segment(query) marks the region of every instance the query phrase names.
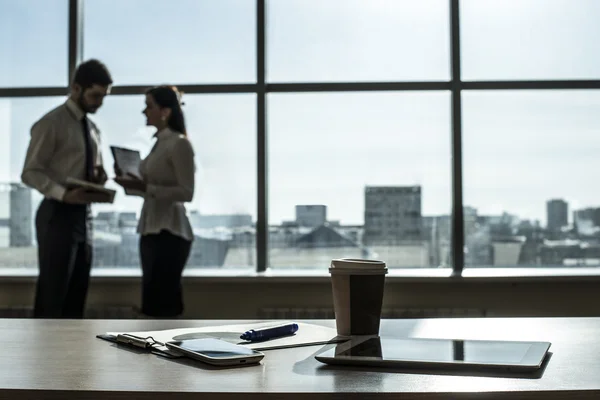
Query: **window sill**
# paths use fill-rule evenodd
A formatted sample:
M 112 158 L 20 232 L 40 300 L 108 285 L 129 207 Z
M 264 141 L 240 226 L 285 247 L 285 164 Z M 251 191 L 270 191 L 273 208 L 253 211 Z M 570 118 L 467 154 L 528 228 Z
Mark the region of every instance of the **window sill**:
M 386 282 L 398 283 L 409 282 L 439 283 L 458 282 L 499 282 L 508 283 L 531 282 L 561 282 L 600 281 L 600 268 L 469 268 L 464 270 L 462 276 L 452 276 L 452 270 L 448 268 L 417 268 L 413 269 L 393 269 L 388 272 Z M 259 273 L 248 269 L 195 269 L 184 271 L 184 281 L 194 281 L 210 283 L 226 282 L 234 283 L 276 282 L 287 283 L 322 283 L 329 282 L 330 276 L 326 270 L 281 269 L 271 269 L 263 273 Z M 138 281 L 142 272 L 138 269 L 107 269 L 92 270 L 92 282 L 112 282 L 116 283 Z M 37 278 L 37 268 L 0 268 L 0 277 L 3 282 L 34 282 Z

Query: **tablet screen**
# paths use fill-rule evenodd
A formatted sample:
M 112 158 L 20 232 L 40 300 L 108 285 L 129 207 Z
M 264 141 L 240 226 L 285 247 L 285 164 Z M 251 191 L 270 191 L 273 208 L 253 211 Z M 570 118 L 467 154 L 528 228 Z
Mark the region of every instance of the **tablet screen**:
M 374 337 L 367 339 L 355 339 L 337 346 L 318 355 L 317 359 L 324 362 L 333 361 L 372 361 L 384 363 L 389 362 L 460 364 L 501 365 L 518 366 L 535 366 L 541 363 L 551 343 L 539 342 L 465 340 L 441 339 L 394 339 Z
M 135 175 L 137 177 L 141 177 L 140 173 L 139 168 L 141 162 L 141 158 L 140 153 L 136 150 L 129 149 L 113 146 L 111 146 L 111 150 L 114 158 L 117 165 L 121 170 L 124 175 L 131 174 Z
M 349 356 L 376 357 L 387 359 L 398 359 L 420 361 L 431 361 L 446 362 L 459 361 L 475 363 L 517 363 L 521 361 L 531 346 L 531 344 L 525 343 L 455 340 L 403 340 L 393 339 L 389 340 L 383 339 L 380 343 L 378 338 L 372 338 L 336 355 Z

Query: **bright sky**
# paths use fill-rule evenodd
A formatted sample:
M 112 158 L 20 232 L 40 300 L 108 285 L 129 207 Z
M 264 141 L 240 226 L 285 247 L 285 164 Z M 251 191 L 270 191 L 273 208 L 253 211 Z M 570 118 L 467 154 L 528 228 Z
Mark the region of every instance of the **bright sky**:
M 391 92 L 375 93 L 272 94 L 268 95 L 269 213 L 271 223 L 293 219 L 295 204 L 327 204 L 329 217 L 350 224 L 363 222 L 364 185 L 423 185 L 423 214 L 449 214 L 451 202 L 450 97 L 446 92 Z M 599 91 L 498 91 L 463 93 L 464 201 L 485 214 L 511 213 L 545 222 L 545 201 L 553 197 L 565 198 L 572 208 L 600 205 L 596 182 L 600 182 Z M 441 81 L 450 79 L 448 0 L 271 0 L 267 2 L 267 79 L 271 82 L 363 81 Z M 84 58 L 97 57 L 107 64 L 117 85 L 176 83 L 251 83 L 255 78 L 255 3 L 250 0 L 174 0 L 170 2 L 142 0 L 84 0 Z M 468 80 L 569 79 L 600 79 L 600 64 L 596 38 L 600 37 L 600 0 L 461 0 L 462 78 Z M 184 108 L 198 163 L 197 192 L 190 208 L 206 213 L 248 213 L 256 216 L 256 114 L 254 94 L 186 95 Z M 0 87 L 67 85 L 67 0 L 0 0 Z M 65 98 L 0 99 L 0 181 L 19 180 L 31 124 Z M 106 164 L 112 170 L 111 144 L 150 150 L 152 131 L 143 127 L 143 96 L 109 96 L 94 119 L 102 129 Z M 139 210 L 140 202 L 120 194 L 113 209 Z

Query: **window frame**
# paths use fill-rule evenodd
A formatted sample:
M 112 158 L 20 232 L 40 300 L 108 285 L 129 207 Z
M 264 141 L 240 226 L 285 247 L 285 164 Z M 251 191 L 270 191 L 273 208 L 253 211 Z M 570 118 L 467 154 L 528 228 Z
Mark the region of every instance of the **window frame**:
M 503 81 L 462 81 L 461 76 L 459 0 L 450 0 L 450 47 L 451 77 L 449 81 L 333 82 L 270 83 L 266 82 L 266 46 L 267 0 L 254 0 L 256 8 L 256 82 L 247 84 L 178 84 L 179 88 L 188 94 L 224 94 L 247 93 L 256 95 L 257 185 L 256 258 L 256 274 L 266 272 L 269 264 L 268 239 L 268 144 L 266 94 L 271 93 L 398 91 L 451 91 L 451 129 L 452 181 L 451 248 L 452 270 L 449 276 L 463 276 L 465 243 L 464 236 L 462 150 L 462 105 L 461 94 L 463 90 L 525 90 L 600 89 L 600 80 L 525 80 Z M 69 0 L 68 53 L 68 72 L 68 83 L 83 55 L 83 9 L 85 0 Z M 0 98 L 62 96 L 69 91 L 68 87 L 0 87 Z M 135 95 L 144 93 L 146 85 L 118 86 L 112 88 L 112 95 Z

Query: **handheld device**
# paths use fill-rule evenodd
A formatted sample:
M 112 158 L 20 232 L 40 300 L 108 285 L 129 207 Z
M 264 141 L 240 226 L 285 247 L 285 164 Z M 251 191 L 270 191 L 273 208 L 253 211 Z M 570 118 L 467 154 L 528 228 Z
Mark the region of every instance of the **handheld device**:
M 123 174 L 124 175 L 130 174 L 138 178 L 141 178 L 139 168 L 141 161 L 141 157 L 139 151 L 131 149 L 124 148 L 116 146 L 110 146 L 111 151 L 116 164 Z
M 264 358 L 264 354 L 258 351 L 250 349 L 246 347 L 230 343 L 223 340 L 212 338 L 203 338 L 201 339 L 194 339 L 166 342 L 165 345 L 169 348 L 189 357 L 212 365 L 221 366 L 227 366 L 247 364 L 257 364 Z

